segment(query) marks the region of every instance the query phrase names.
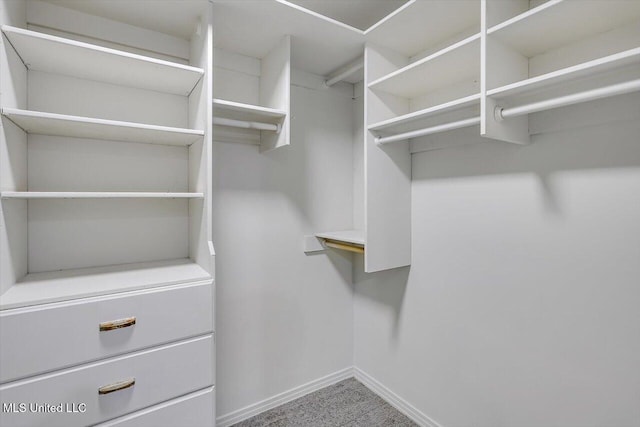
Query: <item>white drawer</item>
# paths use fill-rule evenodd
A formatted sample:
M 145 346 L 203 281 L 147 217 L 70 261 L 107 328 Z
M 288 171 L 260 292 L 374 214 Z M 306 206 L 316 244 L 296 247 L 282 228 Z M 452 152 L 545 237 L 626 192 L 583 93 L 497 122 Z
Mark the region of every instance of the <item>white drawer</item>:
M 211 387 L 146 409 L 94 426 L 97 427 L 212 427 L 214 424 L 214 407 L 215 395 L 213 387 Z
M 210 281 L 199 284 L 183 285 L 72 301 L 4 311 L 0 311 L 0 383 L 2 383 L 108 357 L 212 332 L 213 322 L 213 286 Z M 135 317 L 135 325 L 107 331 L 100 331 L 99 323 Z
M 0 425 L 16 427 L 28 426 L 65 427 L 86 426 L 112 419 L 213 385 L 213 335 L 208 335 L 135 353 L 0 386 Z M 135 385 L 107 394 L 98 394 L 101 387 L 135 378 Z M 29 403 L 60 405 L 63 412 L 30 412 Z M 13 404 L 18 411 L 21 404 L 25 404 L 25 412 L 7 412 L 7 404 Z M 81 409 L 80 404 L 86 404 L 85 412 L 68 412 Z

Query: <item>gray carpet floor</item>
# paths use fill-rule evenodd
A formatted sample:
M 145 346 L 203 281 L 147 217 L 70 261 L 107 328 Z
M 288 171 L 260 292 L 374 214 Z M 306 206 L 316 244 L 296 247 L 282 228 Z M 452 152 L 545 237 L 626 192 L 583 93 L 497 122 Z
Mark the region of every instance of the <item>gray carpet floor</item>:
M 234 425 L 233 427 L 279 427 L 284 426 L 317 427 L 333 426 L 338 427 L 378 427 L 395 426 L 408 427 L 417 425 L 355 379 L 351 378 L 304 396 Z

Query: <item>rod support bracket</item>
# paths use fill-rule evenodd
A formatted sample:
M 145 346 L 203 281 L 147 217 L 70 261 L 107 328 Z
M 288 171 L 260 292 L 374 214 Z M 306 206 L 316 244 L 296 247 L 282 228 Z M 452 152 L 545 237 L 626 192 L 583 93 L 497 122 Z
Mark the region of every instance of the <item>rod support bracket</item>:
M 500 106 L 496 106 L 494 110 L 494 117 L 497 122 L 501 122 L 504 121 L 504 118 L 502 113 L 504 109 L 504 108 Z

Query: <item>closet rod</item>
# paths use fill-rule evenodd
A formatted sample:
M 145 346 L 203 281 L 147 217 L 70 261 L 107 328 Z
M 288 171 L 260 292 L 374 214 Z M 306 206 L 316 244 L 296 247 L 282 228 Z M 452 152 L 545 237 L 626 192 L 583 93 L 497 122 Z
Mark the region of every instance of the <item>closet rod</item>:
M 278 132 L 280 131 L 280 126 L 276 124 L 257 122 L 237 120 L 218 117 L 213 117 L 213 124 L 217 125 L 235 127 L 240 128 L 251 129 L 264 130 Z
M 516 107 L 504 108 L 497 106 L 495 110 L 495 116 L 497 120 L 502 120 L 506 118 L 520 116 L 535 112 L 561 107 L 603 98 L 632 92 L 640 90 L 640 79 L 627 82 L 621 83 L 568 95 L 528 104 Z
M 323 239 L 325 246 L 331 248 L 343 250 L 356 253 L 364 254 L 365 250 L 364 246 L 355 244 L 350 242 L 346 242 L 329 239 Z
M 342 68 L 328 75 L 325 81 L 326 86 L 331 86 L 344 79 L 359 70 L 364 68 L 364 57 L 359 57 L 359 58 Z
M 480 123 L 480 117 L 474 117 L 472 118 L 466 119 L 434 126 L 390 136 L 382 137 L 379 136 L 375 138 L 375 142 L 379 144 L 384 144 L 408 139 L 451 130 L 472 126 Z

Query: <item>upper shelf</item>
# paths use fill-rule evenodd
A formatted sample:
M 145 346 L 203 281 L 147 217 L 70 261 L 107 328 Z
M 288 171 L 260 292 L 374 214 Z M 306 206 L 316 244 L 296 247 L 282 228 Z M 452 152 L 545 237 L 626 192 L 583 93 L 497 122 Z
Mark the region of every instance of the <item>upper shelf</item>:
M 463 40 L 385 76 L 370 83 L 369 88 L 382 91 L 406 98 L 412 98 L 436 89 L 469 79 L 479 78 L 480 66 L 480 34 L 476 34 Z
M 154 287 L 172 285 L 206 280 L 210 280 L 211 276 L 197 264 L 188 259 L 172 260 L 140 263 L 101 267 L 67 270 L 29 274 L 0 296 L 0 310 L 8 309 L 74 299 Z
M 462 33 L 469 31 L 476 32 L 480 30 L 480 1 L 476 0 L 457 1 L 445 0 L 416 0 L 408 3 L 365 31 L 366 40 L 391 49 L 409 57 L 413 56 L 432 46 L 438 45 Z
M 214 116 L 237 120 L 276 123 L 285 118 L 287 114 L 286 111 L 276 109 L 241 103 L 215 98 L 213 100 Z
M 187 146 L 203 138 L 205 132 L 196 130 L 126 122 L 66 115 L 9 108 L 3 108 L 1 113 L 24 130 L 29 133 L 73 137 L 79 137 L 108 140 L 182 146 Z
M 604 32 L 640 18 L 640 1 L 616 0 L 598 1 L 551 0 L 513 18 L 494 26 L 487 31 L 489 35 L 512 47 L 525 56 L 532 57 L 552 49 L 584 38 L 588 36 Z
M 640 47 L 639 47 L 569 67 L 549 73 L 534 77 L 487 91 L 487 95 L 498 98 L 502 98 L 546 88 L 556 84 L 617 69 L 632 65 L 640 65 Z
M 28 69 L 72 76 L 85 79 L 144 89 L 188 96 L 205 72 L 202 69 L 99 46 L 19 28 L 3 25 L 2 31 L 16 50 Z

